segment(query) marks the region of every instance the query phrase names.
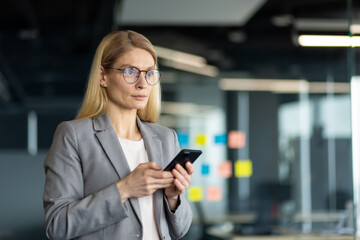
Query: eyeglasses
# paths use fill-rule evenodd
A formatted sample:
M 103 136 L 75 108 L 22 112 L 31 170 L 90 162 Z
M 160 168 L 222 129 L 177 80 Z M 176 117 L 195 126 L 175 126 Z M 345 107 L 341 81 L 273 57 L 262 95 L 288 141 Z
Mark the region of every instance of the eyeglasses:
M 132 84 L 138 81 L 140 76 L 141 72 L 145 72 L 145 79 L 148 84 L 152 86 L 157 84 L 159 82 L 161 73 L 156 69 L 144 70 L 139 70 L 138 68 L 134 67 L 127 67 L 122 69 L 116 68 L 112 68 L 108 67 L 107 69 L 112 69 L 120 71 L 122 71 L 124 79 L 127 83 Z

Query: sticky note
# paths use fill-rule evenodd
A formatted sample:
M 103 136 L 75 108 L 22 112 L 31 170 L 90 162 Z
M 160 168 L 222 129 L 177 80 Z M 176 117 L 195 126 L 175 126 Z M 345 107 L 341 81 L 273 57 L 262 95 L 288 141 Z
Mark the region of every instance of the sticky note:
M 223 162 L 218 165 L 218 175 L 221 177 L 226 178 L 230 178 L 232 175 L 232 162 L 228 160 L 224 162 Z
M 209 201 L 221 201 L 222 199 L 222 190 L 221 188 L 217 186 L 212 186 L 214 187 L 207 187 L 206 190 L 206 200 Z
M 242 148 L 245 146 L 246 140 L 246 136 L 245 132 L 241 131 L 230 131 L 228 134 L 228 147 L 233 149 L 237 149 Z
M 188 145 L 189 143 L 189 136 L 188 134 L 179 132 L 180 133 L 177 133 L 179 144 L 181 146 Z
M 202 188 L 197 186 L 195 188 L 195 186 L 193 187 L 189 187 L 188 190 L 188 200 L 192 202 L 198 202 L 202 200 L 203 198 Z
M 226 134 L 223 134 L 219 135 L 215 135 L 214 140 L 215 144 L 226 144 L 227 142 L 227 136 Z
M 203 175 L 209 175 L 210 169 L 210 165 L 208 164 L 202 164 L 201 169 L 202 176 Z
M 234 166 L 235 170 L 235 176 L 240 178 L 241 177 L 250 177 L 252 174 L 252 162 L 249 160 L 237 160 Z
M 204 146 L 206 143 L 206 135 L 204 134 L 200 134 L 196 136 L 195 140 L 195 144 L 197 145 Z

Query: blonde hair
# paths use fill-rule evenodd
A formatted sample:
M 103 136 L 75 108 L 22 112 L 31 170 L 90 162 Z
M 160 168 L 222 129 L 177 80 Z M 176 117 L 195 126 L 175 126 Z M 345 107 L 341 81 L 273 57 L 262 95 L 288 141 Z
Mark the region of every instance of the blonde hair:
M 95 54 L 91 68 L 86 91 L 81 107 L 75 119 L 79 119 L 99 116 L 103 114 L 107 111 L 108 97 L 104 88 L 100 87 L 101 65 L 105 68 L 113 67 L 116 60 L 127 52 L 135 48 L 143 49 L 149 52 L 154 59 L 155 66 L 157 63 L 157 56 L 154 48 L 150 41 L 144 36 L 133 31 L 128 30 L 126 31 L 115 31 L 110 33 L 103 38 L 98 47 Z M 136 111 L 141 120 L 149 122 L 156 122 L 160 114 L 161 96 L 161 90 L 160 83 L 158 83 L 152 88 L 146 108 Z

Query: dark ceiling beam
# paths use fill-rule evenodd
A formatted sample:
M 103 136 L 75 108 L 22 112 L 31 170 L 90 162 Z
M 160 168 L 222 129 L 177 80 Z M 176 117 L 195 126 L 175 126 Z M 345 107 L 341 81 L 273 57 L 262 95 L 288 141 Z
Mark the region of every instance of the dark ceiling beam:
M 116 1 L 118 0 L 99 0 L 96 5 L 96 9 L 97 15 L 96 13 L 93 19 L 94 19 L 93 29 L 91 33 L 91 50 L 94 52 L 101 40 L 104 36 L 112 31 L 114 23 L 113 24 L 114 18 L 114 8 L 116 5 Z
M 21 0 L 21 2 L 22 3 L 18 4 L 21 13 L 24 17 L 29 26 L 27 27 L 30 29 L 39 29 L 39 24 L 32 1 L 30 0 Z

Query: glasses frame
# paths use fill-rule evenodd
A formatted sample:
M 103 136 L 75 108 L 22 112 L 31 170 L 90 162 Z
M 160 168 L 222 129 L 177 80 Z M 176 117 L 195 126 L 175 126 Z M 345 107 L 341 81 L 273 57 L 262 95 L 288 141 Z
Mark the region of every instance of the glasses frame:
M 160 71 L 156 69 L 142 70 L 141 70 L 136 67 L 128 67 L 120 69 L 121 68 L 105 67 L 103 68 L 107 69 L 111 69 L 124 72 L 123 73 L 123 77 L 124 81 L 128 83 L 128 84 L 132 84 L 136 83 L 139 79 L 141 74 L 141 72 L 145 72 L 145 79 L 148 85 L 153 86 L 157 84 L 160 81 L 161 73 Z M 130 82 L 126 81 L 125 73 L 124 71 L 129 68 L 134 68 L 138 70 L 139 72 L 138 78 L 133 82 Z M 154 70 L 158 72 L 159 73 L 159 77 L 157 82 L 153 84 L 149 83 L 147 79 L 147 73 L 150 71 L 154 71 Z

